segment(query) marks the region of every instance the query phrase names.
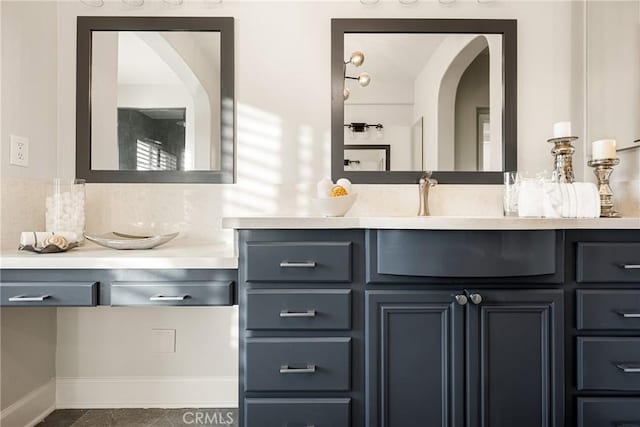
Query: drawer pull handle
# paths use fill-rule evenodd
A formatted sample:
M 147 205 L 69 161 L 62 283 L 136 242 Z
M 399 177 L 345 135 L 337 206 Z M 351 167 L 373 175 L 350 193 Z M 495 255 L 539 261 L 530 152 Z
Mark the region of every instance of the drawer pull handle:
M 623 267 L 622 268 L 627 270 L 631 270 L 640 269 L 640 264 L 625 264 L 621 266 Z
M 281 365 L 279 372 L 282 374 L 312 374 L 316 372 L 316 365 L 310 364 L 303 368 L 293 368 L 288 365 Z
M 17 296 L 9 297 L 9 302 L 44 302 L 46 298 L 47 299 L 50 298 L 50 295 L 33 296 L 19 295 Z
M 640 373 L 640 364 L 617 364 L 616 366 L 625 373 Z
M 154 295 L 156 296 L 152 296 L 148 299 L 151 301 L 183 301 L 190 296 L 188 295 L 169 296 L 159 295 Z
M 630 312 L 618 311 L 618 314 L 623 317 L 626 318 L 640 318 L 640 312 Z
M 312 318 L 316 316 L 316 310 L 309 310 L 301 312 L 293 312 L 285 310 L 284 310 L 280 312 L 280 317 L 283 318 Z
M 279 264 L 281 268 L 314 268 L 317 266 L 316 262 L 312 261 L 304 262 L 295 262 L 283 261 Z
M 615 422 L 613 423 L 614 427 L 640 427 L 640 422 Z

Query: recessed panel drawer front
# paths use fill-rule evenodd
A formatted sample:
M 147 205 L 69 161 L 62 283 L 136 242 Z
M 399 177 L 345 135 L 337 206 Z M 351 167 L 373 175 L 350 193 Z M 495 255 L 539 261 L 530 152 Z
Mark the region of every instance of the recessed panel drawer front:
M 640 427 L 640 398 L 601 398 L 578 398 L 578 427 Z
M 640 290 L 577 290 L 577 328 L 583 330 L 640 330 Z
M 591 242 L 587 243 L 578 243 L 577 252 L 577 282 L 601 282 L 605 283 L 616 282 L 635 282 L 640 283 L 640 243 L 600 243 Z
M 246 280 L 250 282 L 351 282 L 351 264 L 352 242 L 248 242 L 246 249 Z
M 552 230 L 528 231 L 463 231 L 379 230 L 377 234 L 377 272 L 381 274 L 409 276 L 467 278 L 536 276 L 556 274 L 556 233 Z
M 577 358 L 578 390 L 636 391 L 640 391 L 640 338 L 634 337 L 579 337 L 577 344 Z
M 233 305 L 233 282 L 218 281 L 194 282 L 115 282 L 111 284 L 111 306 L 208 306 Z
M 325 329 L 330 330 L 349 330 L 351 325 L 351 291 L 342 289 L 330 290 L 294 290 L 284 289 L 272 290 L 252 289 L 247 291 L 246 308 L 246 328 L 252 330 L 304 329 L 309 330 Z
M 92 282 L 59 283 L 53 282 L 13 282 L 0 284 L 0 300 L 2 306 L 55 306 L 59 307 L 68 306 L 78 307 L 85 306 L 95 306 L 97 303 L 97 293 L 98 283 Z
M 348 391 L 350 387 L 350 338 L 251 338 L 246 340 L 245 358 L 245 391 L 319 391 L 323 390 L 340 391 Z
M 323 427 L 350 427 L 350 399 L 245 399 L 245 420 L 244 427 Z

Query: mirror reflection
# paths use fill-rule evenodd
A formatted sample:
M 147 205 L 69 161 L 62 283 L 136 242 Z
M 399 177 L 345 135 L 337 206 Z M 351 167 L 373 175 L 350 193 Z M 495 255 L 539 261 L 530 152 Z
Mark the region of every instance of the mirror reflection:
M 502 34 L 438 34 L 350 33 L 344 35 L 344 116 L 345 170 L 380 171 L 501 171 L 503 166 L 503 93 Z M 353 149 L 362 144 L 363 149 Z
M 186 170 L 220 170 L 220 33 L 192 31 L 93 31 L 92 38 L 91 78 L 91 170 L 163 170 L 167 171 Z

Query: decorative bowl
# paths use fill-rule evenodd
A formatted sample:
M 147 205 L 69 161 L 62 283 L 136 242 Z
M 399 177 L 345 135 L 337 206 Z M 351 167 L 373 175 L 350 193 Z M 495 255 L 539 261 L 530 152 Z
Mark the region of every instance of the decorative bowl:
M 357 194 L 353 193 L 345 196 L 334 197 L 318 198 L 313 199 L 315 206 L 322 216 L 329 217 L 340 217 L 345 215 L 353 205 L 357 198 Z
M 97 244 L 108 248 L 122 250 L 136 250 L 151 249 L 166 243 L 178 236 L 178 232 L 163 235 L 145 236 L 136 236 L 113 232 L 112 232 L 99 235 L 85 234 L 84 235 L 86 239 Z

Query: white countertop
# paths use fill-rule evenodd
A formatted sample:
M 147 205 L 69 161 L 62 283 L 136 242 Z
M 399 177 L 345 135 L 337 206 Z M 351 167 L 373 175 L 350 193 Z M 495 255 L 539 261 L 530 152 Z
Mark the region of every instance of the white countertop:
M 81 246 L 64 253 L 50 254 L 38 254 L 26 251 L 12 250 L 3 250 L 0 254 L 0 268 L 5 269 L 236 269 L 238 265 L 237 253 L 233 245 L 227 245 L 220 243 L 191 242 L 176 240 L 159 247 L 148 250 L 115 250 L 102 247 L 87 241 Z
M 338 217 L 334 218 L 316 217 L 290 217 L 275 216 L 271 217 L 232 217 L 224 218 L 222 222 L 224 228 L 243 229 L 414 229 L 437 230 L 533 230 L 556 229 L 640 229 L 640 217 L 607 219 L 603 218 L 589 219 L 573 219 L 563 218 L 559 219 L 504 217 L 457 217 L 453 216 L 405 217 Z

